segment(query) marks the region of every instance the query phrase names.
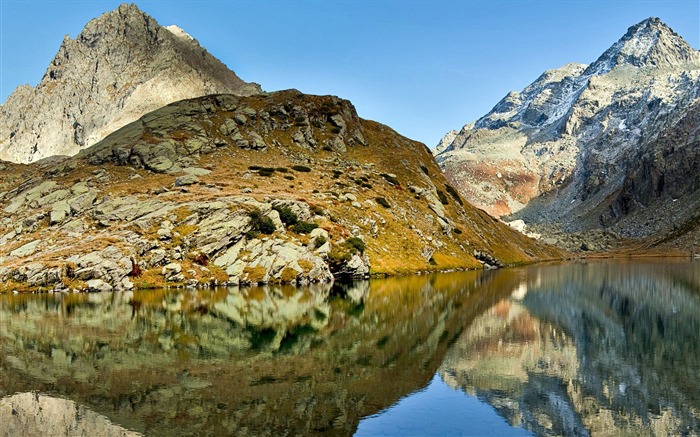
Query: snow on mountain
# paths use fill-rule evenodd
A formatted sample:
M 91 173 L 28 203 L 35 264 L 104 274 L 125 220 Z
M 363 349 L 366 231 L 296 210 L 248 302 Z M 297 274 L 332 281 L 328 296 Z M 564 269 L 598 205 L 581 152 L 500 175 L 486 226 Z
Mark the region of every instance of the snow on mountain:
M 571 231 L 617 226 L 622 234 L 633 236 L 649 235 L 669 224 L 664 214 L 647 220 L 658 224 L 640 228 L 625 214 L 642 208 L 614 206 L 616 199 L 629 175 L 637 170 L 641 152 L 653 155 L 660 134 L 673 129 L 697 104 L 700 93 L 700 54 L 657 18 L 649 18 L 630 28 L 625 35 L 590 65 L 570 64 L 546 72 L 520 93 L 511 92 L 473 126 L 467 125 L 450 141 L 448 135 L 434 152 L 439 163 L 454 184 L 470 202 L 494 215 L 525 219 L 529 223 L 556 223 Z M 633 196 L 630 202 L 641 205 L 642 200 Z M 656 196 L 665 199 L 667 187 Z

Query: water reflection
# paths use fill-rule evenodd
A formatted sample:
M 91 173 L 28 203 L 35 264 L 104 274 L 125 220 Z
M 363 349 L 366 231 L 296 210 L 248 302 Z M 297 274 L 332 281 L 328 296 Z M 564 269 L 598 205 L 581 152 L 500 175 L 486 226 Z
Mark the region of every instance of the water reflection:
M 439 372 L 448 384 L 474 395 L 492 405 L 515 426 L 522 426 L 540 435 L 697 435 L 700 431 L 700 272 L 693 264 L 646 264 L 600 263 L 523 269 L 523 280 L 509 298 L 497 303 L 475 320 L 448 353 Z
M 700 433 L 700 271 L 691 263 L 663 264 L 591 263 L 397 278 L 358 283 L 342 287 L 317 286 L 308 288 L 276 287 L 206 290 L 156 290 L 109 294 L 0 296 L 0 422 L 24 427 L 15 414 L 5 415 L 6 400 L 39 392 L 73 403 L 72 411 L 94 411 L 119 429 L 151 435 L 293 435 L 412 434 L 445 430 L 461 433 L 524 434 L 524 428 L 540 435 L 696 435 Z M 440 427 L 429 425 L 439 417 Z
M 80 436 L 103 437 L 136 437 L 142 435 L 128 430 L 111 423 L 104 417 L 86 408 L 71 401 L 30 392 L 15 395 L 0 399 L 0 420 L 2 435 L 9 436 Z
M 460 274 L 406 277 L 355 284 L 342 289 L 278 287 L 216 290 L 146 291 L 119 294 L 0 296 L 0 397 L 30 391 L 53 394 L 83 404 L 124 428 L 149 435 L 301 435 L 323 434 L 352 435 L 361 417 L 376 413 L 431 381 L 448 348 L 474 316 L 499 301 L 518 279 L 513 274 L 489 275 L 473 272 Z

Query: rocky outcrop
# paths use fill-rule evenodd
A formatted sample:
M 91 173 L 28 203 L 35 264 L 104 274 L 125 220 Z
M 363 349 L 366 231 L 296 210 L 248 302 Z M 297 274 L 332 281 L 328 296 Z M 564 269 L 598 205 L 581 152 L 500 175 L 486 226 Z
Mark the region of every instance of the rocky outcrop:
M 331 281 L 334 277 L 363 278 L 373 274 L 391 274 L 443 269 L 483 267 L 473 253 L 488 253 L 504 264 L 561 256 L 561 252 L 536 244 L 462 201 L 456 191 L 447 185 L 426 147 L 402 137 L 386 127 L 360 119 L 349 102 L 333 97 L 305 96 L 295 90 L 242 98 L 231 95 L 216 95 L 177 102 L 146 115 L 71 158 L 56 159 L 30 165 L 7 165 L 6 176 L 0 183 L 0 281 L 4 290 L 44 289 L 96 291 L 168 286 L 208 286 L 214 284 L 302 283 Z
M 559 224 L 567 233 L 603 228 L 627 237 L 649 237 L 682 224 L 687 216 L 664 212 L 677 200 L 683 197 L 684 203 L 695 205 L 695 189 L 681 181 L 680 174 L 693 174 L 692 168 L 680 161 L 694 162 L 694 120 L 700 96 L 700 54 L 659 20 L 652 17 L 632 27 L 624 36 L 591 65 L 568 64 L 561 68 L 548 71 L 520 93 L 511 93 L 474 124 L 465 126 L 450 143 L 436 150 L 436 158 L 456 187 L 469 201 L 493 214 L 532 223 Z
M 35 162 L 51 155 L 71 155 L 99 141 L 112 132 L 139 118 L 146 113 L 178 100 L 217 93 L 247 95 L 260 93 L 260 86 L 243 81 L 218 60 L 201 47 L 197 41 L 175 26 L 163 27 L 132 4 L 123 4 L 113 11 L 91 21 L 74 40 L 66 36 L 41 81 L 35 88 L 25 85 L 17 89 L 0 108 L 0 159 L 18 162 Z

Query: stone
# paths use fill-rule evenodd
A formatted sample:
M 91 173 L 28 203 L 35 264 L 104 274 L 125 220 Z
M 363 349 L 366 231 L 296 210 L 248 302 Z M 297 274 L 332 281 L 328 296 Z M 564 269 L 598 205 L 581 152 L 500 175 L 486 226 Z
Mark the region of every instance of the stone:
M 199 182 L 199 178 L 196 176 L 192 174 L 187 174 L 189 175 L 180 176 L 175 179 L 175 186 L 179 187 L 183 186 L 187 186 L 191 185 L 196 184 Z
M 167 282 L 179 282 L 184 280 L 184 276 L 181 274 L 182 270 L 182 266 L 178 263 L 172 263 L 165 265 L 162 269 L 162 274 Z
M 36 239 L 10 252 L 10 256 L 24 258 L 22 257 L 27 257 L 32 255 L 38 251 L 40 247 L 41 241 L 40 239 Z
M 111 285 L 100 279 L 92 279 L 87 281 L 88 292 L 110 292 L 114 289 Z

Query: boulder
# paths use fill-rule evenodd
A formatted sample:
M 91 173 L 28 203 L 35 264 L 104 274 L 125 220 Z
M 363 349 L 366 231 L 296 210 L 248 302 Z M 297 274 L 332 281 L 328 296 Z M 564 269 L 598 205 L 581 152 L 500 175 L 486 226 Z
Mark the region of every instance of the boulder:
M 100 279 L 94 279 L 87 281 L 88 292 L 109 292 L 113 290 L 113 288 L 111 285 Z

